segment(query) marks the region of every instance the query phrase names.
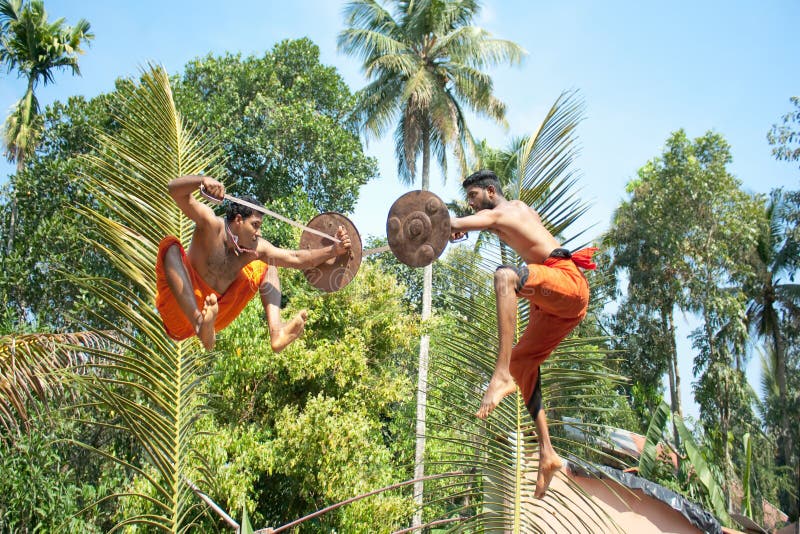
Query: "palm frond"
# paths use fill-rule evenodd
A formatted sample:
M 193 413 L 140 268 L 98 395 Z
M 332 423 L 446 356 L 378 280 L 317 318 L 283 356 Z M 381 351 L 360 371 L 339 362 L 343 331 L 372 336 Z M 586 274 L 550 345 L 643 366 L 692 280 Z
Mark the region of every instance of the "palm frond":
M 366 86 L 357 93 L 358 103 L 358 119 L 363 124 L 367 138 L 374 137 L 379 138 L 389 129 L 399 110 L 398 104 L 399 96 L 403 89 L 401 82 L 397 81 L 392 82 L 381 78 Z
M 110 345 L 104 333 L 88 332 L 68 333 L 16 335 L 0 336 L 0 422 L 8 434 L 28 426 L 32 416 L 31 409 L 36 411 L 46 406 L 48 401 L 60 399 L 66 392 L 63 380 L 64 372 L 79 372 L 92 362 L 92 356 L 87 350 L 92 349 L 106 349 Z
M 777 380 L 777 360 L 774 349 L 766 346 L 764 350 L 759 350 L 761 373 L 760 377 L 761 395 L 765 402 L 774 401 L 780 397 L 780 392 Z
M 752 459 L 752 440 L 749 432 L 744 435 L 743 440 L 745 464 L 743 470 L 742 486 L 744 489 L 744 494 L 741 507 L 744 513 L 748 517 L 753 518 L 753 509 L 751 485 Z
M 4 125 L 4 138 L 5 154 L 10 162 L 23 161 L 33 155 L 39 138 L 44 127 L 44 122 L 40 112 L 38 100 L 33 90 L 28 90 L 25 94 L 15 105 L 12 112 L 8 116 Z
M 343 30 L 337 37 L 337 43 L 338 49 L 361 58 L 365 65 L 378 56 L 385 54 L 397 53 L 406 47 L 393 37 L 397 31 L 398 24 L 389 12 L 385 10 L 381 4 L 374 0 L 356 0 L 347 4 L 343 12 L 347 29 Z
M 131 492 L 147 504 L 142 511 L 124 519 L 120 525 L 140 524 L 171 532 L 180 532 L 193 523 L 199 505 L 185 479 L 196 480 L 202 459 L 193 447 L 195 422 L 202 412 L 200 389 L 210 358 L 194 339 L 177 344 L 166 335 L 153 303 L 155 288 L 154 266 L 159 242 L 164 235 L 175 234 L 186 245 L 191 232 L 191 225 L 167 194 L 167 182 L 180 175 L 210 173 L 221 174 L 219 153 L 208 139 L 184 124 L 175 108 L 167 74 L 161 67 L 151 66 L 142 75 L 139 83 L 120 90 L 114 116 L 122 128 L 116 137 L 98 134 L 99 156 L 88 156 L 84 179 L 96 205 L 75 207 L 76 215 L 96 226 L 98 239 L 87 238 L 87 245 L 105 251 L 114 265 L 129 278 L 127 286 L 106 279 L 71 277 L 74 281 L 103 302 L 115 315 L 95 318 L 116 332 L 114 350 L 89 349 L 102 363 L 94 363 L 101 372 L 81 376 L 80 383 L 97 404 L 120 417 L 121 425 L 144 451 L 145 465 L 135 471 L 150 484 L 149 493 Z
M 476 68 L 480 68 L 505 63 L 515 65 L 520 63 L 526 54 L 525 50 L 517 44 L 511 41 L 491 38 L 491 34 L 485 30 L 474 26 L 465 26 L 456 29 L 438 40 L 431 52 L 439 56 L 452 58 L 455 62 Z
M 657 447 L 662 438 L 664 430 L 671 412 L 668 403 L 662 402 L 653 414 L 647 430 L 646 438 L 639 462 L 639 475 L 645 478 L 651 478 L 655 467 L 655 463 L 657 459 Z
M 560 235 L 586 212 L 588 205 L 578 199 L 574 191 L 576 176 L 571 167 L 578 153 L 576 128 L 584 116 L 584 104 L 577 91 L 568 91 L 561 94 L 553 105 L 537 131 L 530 138 L 519 159 L 520 165 L 518 174 L 520 199 L 537 210 L 550 231 L 556 235 Z
M 775 292 L 780 302 L 790 304 L 797 305 L 800 301 L 800 284 L 784 283 L 775 287 Z

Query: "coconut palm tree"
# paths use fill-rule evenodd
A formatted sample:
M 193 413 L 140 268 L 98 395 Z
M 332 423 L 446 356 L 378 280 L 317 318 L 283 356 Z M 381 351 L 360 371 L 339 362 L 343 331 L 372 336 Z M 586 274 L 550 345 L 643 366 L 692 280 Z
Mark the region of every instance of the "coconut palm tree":
M 786 306 L 800 302 L 800 284 L 793 283 L 793 277 L 800 245 L 786 231 L 786 207 L 784 193 L 780 190 L 774 190 L 770 202 L 765 206 L 763 231 L 757 240 L 754 259 L 758 273 L 757 282 L 749 291 L 751 295 L 746 314 L 750 328 L 758 337 L 767 341 L 770 349 L 768 353 L 773 360 L 771 365 L 779 399 L 778 406 L 788 406 L 787 385 L 786 343 L 783 332 L 784 322 L 781 315 Z M 780 449 L 785 462 L 790 461 L 793 448 L 790 434 L 785 433 L 790 424 L 787 412 L 782 414 L 781 444 Z
M 175 175 L 222 172 L 222 155 L 206 138 L 184 125 L 175 108 L 167 73 L 155 66 L 141 76 L 140 84 L 127 84 L 115 94 L 114 116 L 122 128 L 114 137 L 96 132 L 97 155 L 86 156 L 86 173 L 81 177 L 96 204 L 75 207 L 75 216 L 97 229 L 97 241 L 87 236 L 85 244 L 105 252 L 116 268 L 127 276 L 128 285 L 103 278 L 87 278 L 75 273 L 62 273 L 113 310 L 123 323 L 112 323 L 110 317 L 94 317 L 106 330 L 75 334 L 4 337 L 0 348 L 0 419 L 8 429 L 24 419 L 27 398 L 47 399 L 59 394 L 63 383 L 79 389 L 81 399 L 111 415 L 103 424 L 127 433 L 143 453 L 136 464 L 86 443 L 71 443 L 120 463 L 137 478 L 129 493 L 110 496 L 126 499 L 128 512 L 117 528 L 137 524 L 154 531 L 181 532 L 196 524 L 199 516 L 210 512 L 198 486 L 206 485 L 201 454 L 194 446 L 194 424 L 203 411 L 200 387 L 211 358 L 194 340 L 178 344 L 168 337 L 152 304 L 156 288 L 154 266 L 160 238 L 171 233 L 187 244 L 193 228 L 167 195 L 167 184 Z
M 18 172 L 22 170 L 25 160 L 34 152 L 43 127 L 39 104 L 35 91 L 39 84 L 46 85 L 53 82 L 55 70 L 70 69 L 74 75 L 80 75 L 77 56 L 83 53 L 82 46 L 93 39 L 89 23 L 82 18 L 74 27 L 66 26 L 63 18 L 50 23 L 42 0 L 0 0 L 0 61 L 9 71 L 16 70 L 19 76 L 27 80 L 26 92 L 13 108 L 4 125 L 3 138 L 5 155 L 11 163 L 16 162 Z M 16 213 L 16 203 L 13 197 L 7 247 L 8 254 L 13 244 Z
M 533 532 L 549 530 L 611 532 L 616 528 L 589 499 L 583 499 L 551 488 L 550 498 L 569 503 L 585 523 L 577 524 L 568 519 L 552 517 L 547 511 L 547 502 L 532 499 L 536 446 L 532 421 L 520 393 L 506 398 L 484 423 L 473 416 L 482 390 L 492 373 L 496 358 L 497 329 L 492 274 L 497 264 L 517 259 L 511 249 L 503 251 L 500 242 L 490 238 L 457 265 L 458 288 L 444 296 L 459 319 L 436 339 L 432 349 L 430 390 L 431 424 L 427 436 L 432 445 L 432 471 L 460 474 L 431 484 L 423 506 L 425 526 L 450 524 L 452 531 L 509 532 Z M 573 223 L 587 207 L 573 195 L 574 177 L 571 167 L 576 151 L 575 127 L 583 116 L 583 104 L 575 92 L 562 93 L 536 131 L 517 145 L 515 166 L 504 179 L 509 191 L 517 191 L 526 203 L 536 207 L 548 228 L 570 241 L 574 239 Z M 555 446 L 563 456 L 584 463 L 589 456 L 603 456 L 590 442 L 580 443 L 566 433 L 566 415 L 578 413 L 585 421 L 569 420 L 587 436 L 597 436 L 603 432 L 588 420 L 604 401 L 599 385 L 621 383 L 624 379 L 609 370 L 598 339 L 565 339 L 546 364 L 547 381 L 542 382 Z M 520 299 L 518 313 L 518 333 L 525 329 L 529 314 L 528 302 Z
M 125 508 L 131 511 L 118 526 L 138 524 L 155 531 L 182 532 L 209 510 L 196 496 L 191 481 L 202 487 L 205 483 L 200 452 L 194 448 L 195 422 L 202 412 L 200 387 L 211 358 L 194 340 L 177 344 L 167 336 L 153 305 L 156 283 L 153 267 L 161 237 L 173 233 L 187 245 L 193 227 L 167 195 L 167 183 L 176 176 L 206 172 L 221 175 L 221 153 L 211 145 L 211 141 L 185 126 L 175 107 L 167 74 L 162 68 L 152 67 L 142 75 L 140 83 L 119 88 L 114 114 L 122 129 L 113 137 L 97 132 L 98 155 L 85 156 L 88 170 L 82 177 L 96 204 L 76 207 L 76 216 L 97 228 L 98 241 L 87 237 L 87 245 L 105 252 L 116 268 L 128 278 L 127 286 L 104 278 L 85 278 L 72 274 L 72 280 L 116 312 L 123 322 L 111 325 L 108 317 L 95 317 L 115 335 L 104 335 L 113 348 L 89 348 L 85 350 L 95 358 L 94 372 L 73 376 L 96 405 L 119 418 L 114 424 L 133 438 L 143 452 L 141 464 L 116 459 L 135 474 L 137 482 L 129 494 L 117 496 L 135 504 Z M 95 450 L 89 444 L 75 443 L 89 450 Z M 108 458 L 108 451 L 96 451 Z
M 364 73 L 370 82 L 359 93 L 361 118 L 367 135 L 381 137 L 395 123 L 394 139 L 400 180 L 409 185 L 415 182 L 418 156 L 422 159 L 421 189 L 429 190 L 431 157 L 435 157 L 446 177 L 448 149 L 452 149 L 464 172 L 468 154 L 475 146 L 466 123 L 466 108 L 505 124 L 505 105 L 494 97 L 491 78 L 480 69 L 505 62 L 518 63 L 525 52 L 512 42 L 492 38 L 488 32 L 471 24 L 481 7 L 476 0 L 389 0 L 386 7 L 377 0 L 354 0 L 346 5 L 345 14 L 347 28 L 340 33 L 338 40 L 339 49 L 362 60 Z M 428 336 L 423 336 L 420 345 L 418 389 L 418 436 L 425 436 L 425 405 L 429 342 Z M 431 313 L 432 265 L 424 268 L 422 320 L 427 320 Z M 421 437 L 418 443 L 416 478 L 420 478 L 424 470 L 421 459 L 425 446 Z

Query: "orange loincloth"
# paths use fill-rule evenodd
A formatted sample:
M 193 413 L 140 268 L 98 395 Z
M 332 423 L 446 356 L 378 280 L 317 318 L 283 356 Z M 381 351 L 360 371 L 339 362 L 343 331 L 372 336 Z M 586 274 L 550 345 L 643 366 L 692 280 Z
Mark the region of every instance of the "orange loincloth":
M 203 310 L 205 297 L 212 293 L 217 296 L 219 311 L 214 325 L 215 331 L 220 331 L 233 321 L 257 292 L 268 270 L 268 265 L 262 261 L 256 260 L 246 265 L 240 272 L 238 276 L 226 291 L 220 294 L 208 285 L 193 268 L 179 240 L 174 236 L 167 236 L 160 242 L 156 265 L 157 285 L 156 306 L 161 316 L 167 334 L 176 341 L 195 336 L 194 326 L 184 314 L 168 285 L 164 268 L 164 256 L 171 245 L 177 245 L 180 249 L 183 262 L 193 287 L 198 309 Z
M 539 384 L 539 367 L 560 343 L 584 318 L 588 309 L 589 293 L 588 283 L 578 266 L 594 270 L 595 264 L 591 262 L 591 256 L 598 249 L 589 248 L 574 252 L 571 259 L 548 257 L 543 264 L 528 264 L 529 274 L 527 280 L 517 294 L 531 302 L 529 321 L 527 327 L 512 351 L 509 369 L 523 395 L 525 402 L 535 419 L 539 406 L 532 406 L 531 400 L 541 402 L 533 398 Z

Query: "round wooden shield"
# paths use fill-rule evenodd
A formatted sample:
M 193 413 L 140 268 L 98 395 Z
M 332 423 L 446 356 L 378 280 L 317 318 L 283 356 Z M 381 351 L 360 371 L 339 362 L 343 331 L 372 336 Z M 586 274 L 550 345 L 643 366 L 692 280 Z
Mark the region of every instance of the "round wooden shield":
M 334 212 L 326 212 L 318 215 L 308 222 L 307 226 L 331 236 L 335 237 L 339 226 L 343 226 L 350 237 L 351 247 L 349 254 L 338 256 L 310 269 L 304 270 L 305 277 L 311 285 L 325 292 L 334 292 L 346 286 L 355 276 L 360 266 L 362 258 L 362 244 L 360 236 L 354 224 L 345 216 Z M 305 230 L 300 239 L 299 249 L 313 249 L 326 247 L 334 244 L 334 241 Z
M 442 254 L 450 236 L 450 217 L 447 207 L 439 197 L 430 191 L 417 190 L 408 192 L 397 199 L 391 207 L 387 220 L 387 233 L 388 243 L 392 252 L 402 263 L 414 267 L 423 267 L 430 264 Z

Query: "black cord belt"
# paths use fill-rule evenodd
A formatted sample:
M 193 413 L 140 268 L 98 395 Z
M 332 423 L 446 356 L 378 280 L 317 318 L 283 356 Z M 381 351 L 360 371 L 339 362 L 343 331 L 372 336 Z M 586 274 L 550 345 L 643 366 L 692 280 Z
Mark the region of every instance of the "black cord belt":
M 571 259 L 572 257 L 571 253 L 568 249 L 564 248 L 556 248 L 550 253 L 549 257 L 555 258 L 566 259 Z

